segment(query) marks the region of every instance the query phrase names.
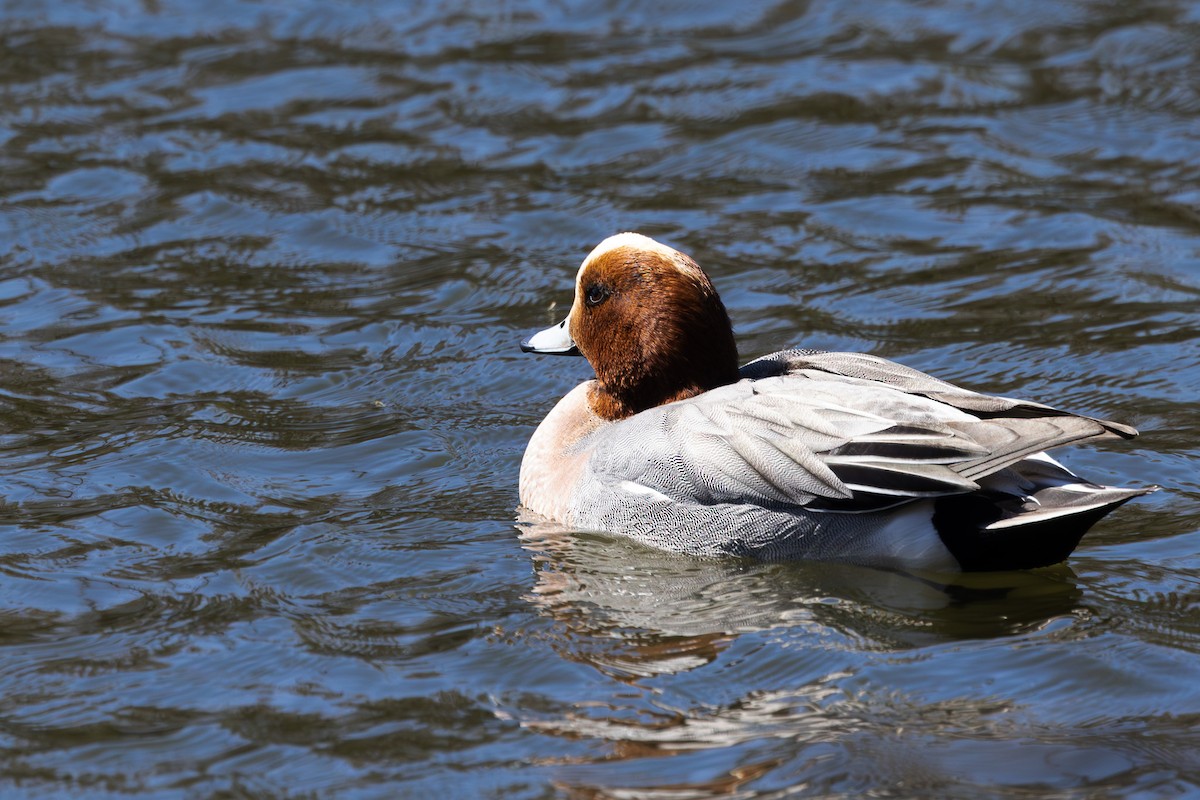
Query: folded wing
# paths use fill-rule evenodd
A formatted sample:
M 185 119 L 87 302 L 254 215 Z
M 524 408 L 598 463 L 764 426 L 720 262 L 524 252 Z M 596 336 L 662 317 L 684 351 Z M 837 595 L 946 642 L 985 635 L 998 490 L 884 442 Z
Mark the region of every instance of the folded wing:
M 803 507 L 815 510 L 872 511 L 916 499 L 978 491 L 979 480 L 1038 452 L 1074 442 L 1137 435 L 1129 426 L 1072 414 L 1040 404 L 972 392 L 884 359 L 860 354 L 785 351 L 744 366 L 743 375 L 754 378 L 714 390 L 693 399 L 652 409 L 618 424 L 592 456 L 593 473 L 636 483 L 681 502 L 748 503 L 772 508 Z

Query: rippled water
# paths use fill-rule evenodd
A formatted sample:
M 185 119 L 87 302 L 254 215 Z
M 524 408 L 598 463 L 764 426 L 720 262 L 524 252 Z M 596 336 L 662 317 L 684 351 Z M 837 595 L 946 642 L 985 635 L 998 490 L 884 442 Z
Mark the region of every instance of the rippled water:
M 1200 20 L 1192 2 L 798 3 L 325 2 L 7 2 L 0 17 L 0 574 L 0 785 L 7 796 L 665 798 L 823 796 L 1142 797 L 1200 793 Z M 521 356 L 517 340 L 562 316 L 578 261 L 600 238 L 630 228 L 657 236 L 695 255 L 724 293 L 745 359 L 790 345 L 872 351 L 976 388 L 1024 396 L 1136 424 L 1142 439 L 1065 453 L 1067 463 L 1106 483 L 1165 486 L 1101 522 L 1065 567 L 939 584 L 853 567 L 697 561 L 517 518 L 516 473 L 526 438 L 555 399 L 588 374 L 584 362 Z

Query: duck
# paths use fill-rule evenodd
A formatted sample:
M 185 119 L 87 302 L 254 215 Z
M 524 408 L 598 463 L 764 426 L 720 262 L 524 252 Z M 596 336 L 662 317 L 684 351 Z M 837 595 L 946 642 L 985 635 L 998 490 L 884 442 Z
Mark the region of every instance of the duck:
M 526 353 L 583 356 L 596 374 L 559 399 L 533 432 L 520 463 L 519 502 L 539 517 L 579 530 L 625 536 L 651 547 L 702 557 L 835 561 L 885 568 L 964 572 L 1035 569 L 1065 561 L 1094 523 L 1129 500 L 1160 487 L 1124 488 L 1101 485 L 1079 477 L 1045 452 L 1060 446 L 1138 436 L 1133 427 L 1032 402 L 971 391 L 873 354 L 784 349 L 740 365 L 730 318 L 710 278 L 690 256 L 640 233 L 626 232 L 605 238 L 585 257 L 576 274 L 574 296 L 567 318 L 520 343 Z

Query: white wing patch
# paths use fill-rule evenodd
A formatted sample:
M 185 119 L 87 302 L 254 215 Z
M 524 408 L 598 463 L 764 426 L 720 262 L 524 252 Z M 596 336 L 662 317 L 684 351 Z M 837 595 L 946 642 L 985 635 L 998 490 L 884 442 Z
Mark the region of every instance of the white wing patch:
M 633 481 L 625 480 L 618 483 L 618 489 L 627 494 L 655 501 L 659 501 L 671 503 L 675 502 L 666 495 L 655 489 Z

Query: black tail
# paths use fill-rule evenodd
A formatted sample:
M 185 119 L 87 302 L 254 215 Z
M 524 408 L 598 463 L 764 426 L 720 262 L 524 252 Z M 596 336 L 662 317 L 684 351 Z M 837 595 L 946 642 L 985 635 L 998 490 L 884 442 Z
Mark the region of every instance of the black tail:
M 1026 498 L 1017 498 L 1008 494 L 986 492 L 942 497 L 935 501 L 934 525 L 943 542 L 965 571 L 1014 570 L 1045 566 L 1065 560 L 1076 547 L 1084 534 L 1100 519 L 1132 498 L 1157 490 L 1157 485 L 1141 489 L 1124 489 L 1084 484 L 1047 487 Z

